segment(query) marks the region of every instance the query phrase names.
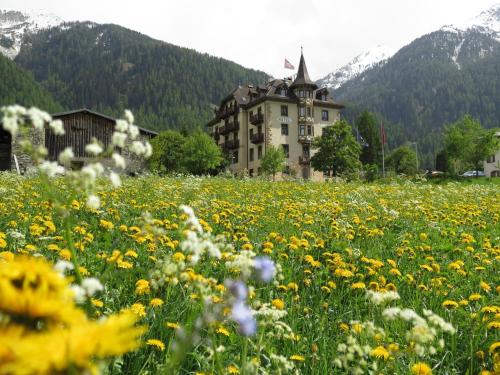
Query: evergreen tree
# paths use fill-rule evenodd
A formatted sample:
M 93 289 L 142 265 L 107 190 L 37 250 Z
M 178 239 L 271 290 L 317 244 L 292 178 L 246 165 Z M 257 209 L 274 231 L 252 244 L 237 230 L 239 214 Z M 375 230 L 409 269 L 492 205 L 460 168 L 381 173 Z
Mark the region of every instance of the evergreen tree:
M 275 177 L 276 173 L 282 171 L 285 161 L 285 155 L 283 149 L 280 147 L 269 146 L 264 155 L 261 161 L 262 171 L 267 174 L 271 174 L 273 177 L 273 181 L 275 181 Z
M 326 128 L 322 136 L 314 139 L 313 148 L 318 150 L 311 158 L 311 164 L 314 169 L 331 173 L 334 177 L 344 174 L 351 174 L 361 169 L 361 162 L 359 161 L 360 147 L 352 133 L 352 128 L 345 120 L 341 120 L 334 123 L 333 125 Z
M 373 164 L 378 165 L 381 163 L 381 145 L 380 136 L 377 124 L 378 122 L 374 114 L 366 110 L 361 113 L 356 122 L 356 128 L 359 135 L 358 143 L 361 143 L 362 149 L 361 147 L 360 161 L 365 165 L 369 165 Z

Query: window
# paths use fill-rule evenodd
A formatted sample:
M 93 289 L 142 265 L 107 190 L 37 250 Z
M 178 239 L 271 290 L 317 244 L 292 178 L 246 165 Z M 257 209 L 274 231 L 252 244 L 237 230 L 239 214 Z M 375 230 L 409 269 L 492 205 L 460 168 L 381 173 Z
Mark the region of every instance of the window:
M 288 144 L 284 144 L 282 145 L 283 151 L 284 153 L 286 158 L 289 158 L 289 146 Z
M 313 130 L 311 125 L 308 125 L 307 128 L 307 135 L 312 136 L 313 134 Z
M 225 135 L 224 139 L 226 143 L 229 141 L 229 135 Z
M 262 126 L 258 126 L 258 132 L 259 134 L 262 133 Z
M 495 163 L 495 155 L 492 155 L 487 158 L 487 163 Z
M 288 106 L 286 105 L 281 105 L 281 116 L 286 116 L 287 118 L 288 114 Z
M 328 110 L 322 110 L 322 121 L 328 121 L 329 119 L 329 114 Z
M 249 137 L 252 138 L 254 132 L 253 129 L 250 129 L 249 132 Z
M 258 146 L 258 156 L 257 154 L 259 161 L 262 157 L 262 146 Z
M 326 101 L 327 96 L 326 95 L 324 92 L 321 96 L 321 100 L 324 101 Z
M 302 98 L 304 97 L 304 92 L 305 91 L 301 90 L 299 92 L 299 97 Z
M 288 124 L 281 124 L 281 134 L 284 135 L 288 135 Z
M 253 111 L 250 111 L 249 114 L 250 118 L 253 117 Z
M 283 173 L 286 174 L 290 174 L 290 165 L 289 167 L 288 165 L 284 167 Z
M 232 160 L 233 162 L 233 164 L 237 164 L 238 162 L 238 151 L 234 151 Z
M 304 136 L 305 134 L 305 125 L 301 124 L 299 127 L 299 135 Z
M 253 177 L 254 170 L 253 169 L 249 169 L 249 176 L 252 177 Z
M 286 89 L 282 87 L 280 89 L 279 87 L 277 91 L 278 95 L 282 96 L 286 96 Z
M 305 117 L 305 107 L 299 107 L 299 116 L 301 117 Z
M 310 117 L 311 117 L 311 108 L 309 107 L 307 107 L 307 116 Z
M 253 161 L 254 159 L 254 150 L 252 147 L 249 151 L 249 157 L 250 161 Z

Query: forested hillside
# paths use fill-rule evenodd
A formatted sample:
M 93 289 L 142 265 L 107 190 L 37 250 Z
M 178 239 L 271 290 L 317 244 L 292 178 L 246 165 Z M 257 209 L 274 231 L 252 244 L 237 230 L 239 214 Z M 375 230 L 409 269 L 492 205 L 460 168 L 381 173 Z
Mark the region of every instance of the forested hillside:
M 15 104 L 21 104 L 25 106 L 37 106 L 48 111 L 54 112 L 60 110 L 61 106 L 55 102 L 51 95 L 36 82 L 30 73 L 19 67 L 12 61 L 0 54 L 0 106 Z
M 200 127 L 213 116 L 210 106 L 219 103 L 220 99 L 238 84 L 265 82 L 268 77 L 265 73 L 247 69 L 232 62 L 155 40 L 139 33 L 114 25 L 101 25 L 87 22 L 67 24 L 38 32 L 27 37 L 15 62 L 33 73 L 35 78 L 45 88 L 67 109 L 86 107 L 117 116 L 126 108 L 133 110 L 140 125 L 155 129 L 175 128 L 188 130 Z
M 407 141 L 418 141 L 423 159 L 423 166 L 433 167 L 435 153 L 440 146 L 443 125 L 456 121 L 466 114 L 470 114 L 487 127 L 500 127 L 500 43 L 488 35 L 472 29 L 466 32 L 441 30 L 420 38 L 403 48 L 384 64 L 368 70 L 355 79 L 349 81 L 333 93 L 336 99 L 350 103 L 346 116 L 351 116 L 365 108 L 379 113 L 388 120 L 390 130 L 389 139 L 394 146 Z

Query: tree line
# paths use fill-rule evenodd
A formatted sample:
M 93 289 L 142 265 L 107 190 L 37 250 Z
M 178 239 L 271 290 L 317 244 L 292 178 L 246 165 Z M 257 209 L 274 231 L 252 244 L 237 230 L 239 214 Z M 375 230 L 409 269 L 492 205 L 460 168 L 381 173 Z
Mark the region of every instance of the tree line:
M 323 171 L 327 176 L 354 179 L 362 177 L 369 181 L 388 175 L 414 175 L 422 172 L 418 152 L 418 143 L 405 143 L 390 150 L 382 139 L 380 120 L 371 112 L 364 110 L 352 125 L 343 119 L 326 128 L 322 135 L 314 139 L 312 147 L 316 151 L 311 158 L 311 166 L 316 170 Z M 161 173 L 217 174 L 223 171 L 231 162 L 228 157 L 208 134 L 199 131 L 192 133 L 169 130 L 160 133 L 152 142 L 154 152 L 149 164 L 152 170 Z M 500 147 L 494 129 L 484 129 L 478 121 L 467 115 L 458 121 L 445 127 L 443 138 L 445 146 L 436 156 L 436 169 L 451 174 L 456 174 L 468 169 L 480 170 L 483 161 Z M 277 173 L 285 171 L 286 158 L 282 148 L 269 146 L 262 159 L 261 166 L 264 173 L 272 176 L 273 181 Z

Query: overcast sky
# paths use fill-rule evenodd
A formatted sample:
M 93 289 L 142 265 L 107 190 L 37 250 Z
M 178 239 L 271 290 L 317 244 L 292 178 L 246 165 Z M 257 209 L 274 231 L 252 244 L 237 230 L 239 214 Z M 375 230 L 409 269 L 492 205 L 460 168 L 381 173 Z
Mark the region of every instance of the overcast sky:
M 297 67 L 300 54 L 300 46 L 304 46 L 304 53 L 312 79 L 318 79 L 346 63 L 358 54 L 369 48 L 380 45 L 398 48 L 407 44 L 417 37 L 440 28 L 444 25 L 463 21 L 476 15 L 499 1 L 495 0 L 325 0 L 158 0 L 88 0 L 82 1 L 60 0 L 0 0 L 0 8 L 44 10 L 55 14 L 66 20 L 89 20 L 101 23 L 113 23 L 136 30 L 155 38 L 234 61 L 244 66 L 262 70 L 277 77 L 284 76 L 283 61 L 286 56 Z

